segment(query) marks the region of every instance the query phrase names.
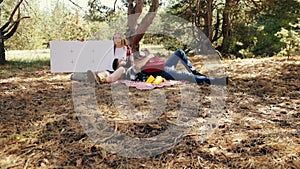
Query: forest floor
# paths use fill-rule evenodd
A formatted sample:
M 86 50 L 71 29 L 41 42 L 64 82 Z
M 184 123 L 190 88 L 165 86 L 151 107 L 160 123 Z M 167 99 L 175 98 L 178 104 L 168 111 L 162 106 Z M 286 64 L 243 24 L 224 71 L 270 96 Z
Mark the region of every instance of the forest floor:
M 203 85 L 183 84 L 143 91 L 134 88 L 124 89 L 124 85 L 118 85 L 112 88 L 110 84 L 103 84 L 95 87 L 95 97 L 100 111 L 95 113 L 94 108 L 88 102 L 91 97 L 74 93 L 74 89 L 78 83 L 70 80 L 71 75 L 66 73 L 56 74 L 50 73 L 50 68 L 48 64 L 40 66 L 35 69 L 29 69 L 30 65 L 16 64 L 10 63 L 1 67 L 0 82 L 0 168 L 98 168 L 102 169 L 111 168 L 143 168 L 147 169 L 168 168 L 282 168 L 300 168 L 300 57 L 294 57 L 290 59 L 278 57 L 271 58 L 226 60 L 222 61 L 225 73 L 230 78 L 228 87 L 216 86 L 217 91 L 223 92 L 222 98 L 215 98 L 218 94 L 212 92 L 211 86 Z M 128 151 L 128 156 L 117 154 L 122 152 L 120 145 L 129 143 L 125 141 L 117 144 L 109 139 L 115 138 L 115 133 L 121 133 L 132 138 L 150 139 L 162 134 L 173 126 L 191 127 L 183 134 L 178 136 L 166 150 L 148 157 L 138 158 L 129 158 L 133 154 Z M 116 98 L 112 97 L 112 90 L 119 99 L 126 98 L 139 112 L 146 112 L 147 118 L 155 118 L 147 111 L 153 103 L 160 106 L 153 98 L 163 98 L 164 111 L 151 122 L 131 122 L 122 109 L 128 108 L 121 103 L 116 106 Z M 202 107 L 192 111 L 193 123 L 184 123 L 184 118 L 179 119 L 178 114 L 184 110 L 180 103 L 186 104 L 192 109 L 195 104 Z M 220 101 L 217 110 L 217 124 L 207 125 L 214 113 L 214 101 Z M 207 73 L 198 57 L 194 56 L 191 60 L 201 72 Z M 112 129 L 105 130 L 100 117 L 102 117 Z M 97 135 L 107 135 L 104 140 L 97 140 Z M 77 105 L 73 100 L 77 98 L 85 103 Z M 78 112 L 93 109 L 85 116 Z M 198 92 L 186 94 L 192 88 Z M 114 136 L 108 136 L 112 130 Z

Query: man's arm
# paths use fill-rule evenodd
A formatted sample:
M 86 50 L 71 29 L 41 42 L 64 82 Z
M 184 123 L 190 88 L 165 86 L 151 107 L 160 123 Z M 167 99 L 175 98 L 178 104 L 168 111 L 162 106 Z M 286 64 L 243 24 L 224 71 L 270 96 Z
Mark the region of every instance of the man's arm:
M 135 69 L 137 72 L 141 71 L 141 69 L 150 59 L 154 57 L 154 55 L 152 54 L 147 55 L 145 58 L 144 58 L 136 63 L 135 65 Z

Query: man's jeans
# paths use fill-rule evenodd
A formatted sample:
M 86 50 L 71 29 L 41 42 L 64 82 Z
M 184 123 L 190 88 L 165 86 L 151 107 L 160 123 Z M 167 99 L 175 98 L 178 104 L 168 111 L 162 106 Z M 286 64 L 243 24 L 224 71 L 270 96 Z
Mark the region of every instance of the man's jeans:
M 166 79 L 171 80 L 183 80 L 188 81 L 194 83 L 202 83 L 204 82 L 210 84 L 210 79 L 205 76 L 201 76 L 190 73 L 196 69 L 194 68 L 183 50 L 177 50 L 167 59 L 164 70 L 166 74 L 164 75 Z M 188 72 L 177 71 L 176 69 L 177 63 L 178 65 L 179 59 L 181 61 L 188 71 Z
M 166 67 L 174 67 L 172 68 L 176 69 L 176 67 L 179 61 L 179 59 L 189 72 L 191 72 L 195 70 L 195 68 L 194 68 L 183 50 L 178 50 L 174 52 L 167 60 L 165 64 Z

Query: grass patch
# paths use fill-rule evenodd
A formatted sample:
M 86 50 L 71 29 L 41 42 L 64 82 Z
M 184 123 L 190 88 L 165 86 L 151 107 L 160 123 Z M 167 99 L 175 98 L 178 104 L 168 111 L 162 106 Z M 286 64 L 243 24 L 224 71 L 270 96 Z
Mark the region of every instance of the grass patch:
M 11 60 L 6 62 L 4 66 L 3 64 L 1 67 L 0 73 L 16 72 L 23 71 L 31 72 L 34 71 L 46 69 L 49 69 L 50 63 L 50 59 L 45 59 L 47 60 Z
M 6 56 L 7 62 L 3 65 L 1 65 L 0 73 L 18 72 L 23 71 L 29 72 L 42 70 L 49 69 L 50 65 L 50 55 L 48 51 L 9 51 L 11 52 L 7 52 L 7 58 Z

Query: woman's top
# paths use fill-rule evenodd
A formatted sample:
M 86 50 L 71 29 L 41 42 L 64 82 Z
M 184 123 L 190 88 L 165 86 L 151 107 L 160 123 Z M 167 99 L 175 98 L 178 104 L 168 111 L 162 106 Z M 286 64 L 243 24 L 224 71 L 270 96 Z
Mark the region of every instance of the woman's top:
M 134 64 L 133 54 L 131 48 L 129 46 L 125 46 L 121 48 L 118 48 L 114 47 L 114 52 L 115 58 L 125 60 L 128 64 L 127 63 L 128 67 L 129 67 Z

